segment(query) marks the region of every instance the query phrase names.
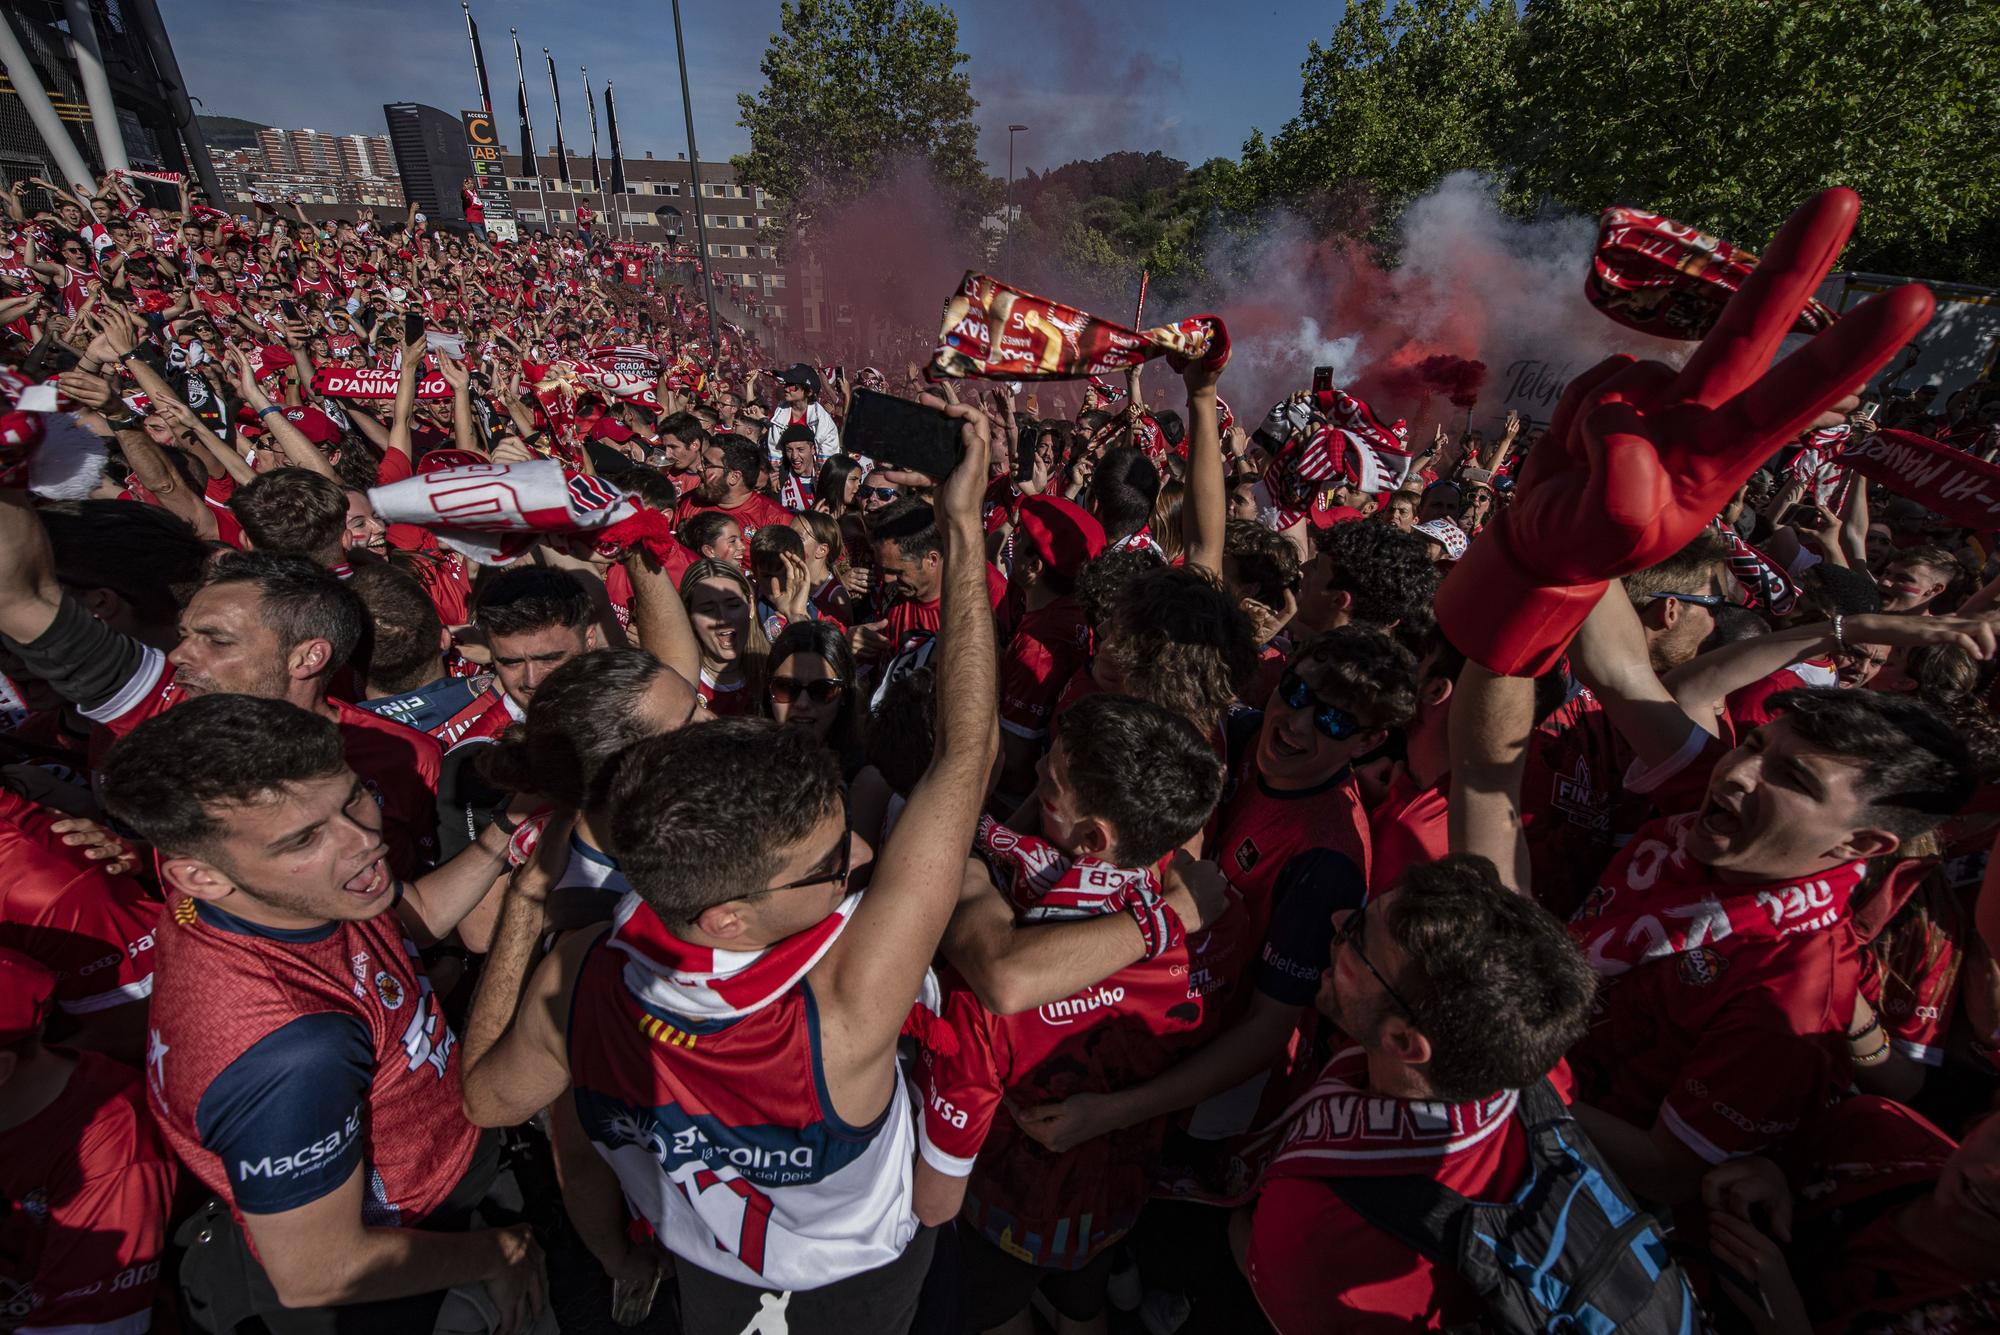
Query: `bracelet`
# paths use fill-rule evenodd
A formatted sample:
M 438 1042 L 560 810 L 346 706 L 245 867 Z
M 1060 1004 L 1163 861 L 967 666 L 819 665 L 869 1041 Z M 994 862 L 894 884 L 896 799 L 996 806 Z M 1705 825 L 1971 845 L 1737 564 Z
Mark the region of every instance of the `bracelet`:
M 1858 1041 L 1871 1033 L 1881 1028 L 1879 1015 L 1871 1019 L 1867 1024 L 1856 1030 L 1847 1032 L 1845 1036 L 1849 1044 Z
M 286 410 L 282 407 L 275 404 L 269 404 L 264 407 L 257 410 L 257 416 L 261 418 L 273 412 L 282 413 Z
M 1837 653 L 1845 654 L 1848 649 L 1843 632 L 1844 616 L 1836 613 L 1831 619 L 1831 625 Z
M 1890 1040 L 1885 1035 L 1880 1045 L 1868 1053 L 1851 1055 L 1851 1060 L 1854 1065 L 1864 1067 L 1874 1066 L 1885 1060 L 1890 1052 L 1891 1046 Z

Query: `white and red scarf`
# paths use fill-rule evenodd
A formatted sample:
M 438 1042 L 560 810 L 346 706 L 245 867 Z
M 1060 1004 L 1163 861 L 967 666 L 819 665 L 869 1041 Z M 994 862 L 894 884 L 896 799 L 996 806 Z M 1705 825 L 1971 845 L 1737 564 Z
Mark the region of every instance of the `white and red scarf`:
M 1858 861 L 1793 880 L 1739 884 L 1722 882 L 1685 852 L 1685 838 L 1698 816 L 1689 813 L 1643 828 L 1606 871 L 1569 924 L 1571 934 L 1601 977 L 1614 978 L 1646 963 L 1707 949 L 1726 954 L 1749 943 L 1831 930 L 1848 917 L 1850 899 L 1865 875 L 1866 863 Z
M 1519 1103 L 1518 1091 L 1505 1090 L 1484 1099 L 1456 1103 L 1390 1098 L 1366 1088 L 1367 1061 L 1365 1051 L 1356 1045 L 1334 1055 L 1315 1084 L 1272 1124 L 1280 1130 L 1257 1137 L 1246 1152 L 1246 1161 L 1256 1163 L 1261 1149 L 1276 1141 L 1265 1176 L 1305 1178 L 1333 1176 L 1436 1175 L 1441 1161 L 1476 1147 L 1507 1125 Z
M 634 891 L 622 897 L 614 915 L 609 944 L 629 957 L 622 976 L 627 988 L 643 1002 L 678 1015 L 709 1022 L 731 1020 L 760 1010 L 790 992 L 830 949 L 847 926 L 862 897 L 858 891 L 846 897 L 829 916 L 813 926 L 762 950 L 737 952 L 698 946 L 674 936 Z
M 617 555 L 634 545 L 642 546 L 670 570 L 679 560 L 668 517 L 642 505 L 599 477 L 567 472 L 557 461 L 535 460 L 516 464 L 473 464 L 431 471 L 369 490 L 370 501 L 384 522 L 412 524 L 432 530 L 440 542 L 485 565 L 507 564 L 541 538 L 588 533 L 600 555 Z

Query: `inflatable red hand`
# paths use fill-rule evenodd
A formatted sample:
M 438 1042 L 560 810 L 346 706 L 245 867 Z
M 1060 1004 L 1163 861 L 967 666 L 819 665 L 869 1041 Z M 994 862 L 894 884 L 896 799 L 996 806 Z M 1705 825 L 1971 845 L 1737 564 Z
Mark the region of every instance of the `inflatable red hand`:
M 1914 283 L 1875 297 L 1773 367 L 1769 363 L 1804 303 L 1831 269 L 1854 224 L 1860 202 L 1852 190 L 1829 188 L 1793 214 L 1715 326 L 1679 372 L 1661 363 L 1612 357 L 1574 378 L 1524 469 L 1515 501 L 1478 539 L 1440 587 L 1436 612 L 1451 641 L 1477 662 L 1504 675 L 1533 676 L 1552 668 L 1611 579 L 1659 562 L 1689 543 L 1760 464 L 1831 405 L 1856 390 L 1929 321 L 1934 302 L 1928 290 Z

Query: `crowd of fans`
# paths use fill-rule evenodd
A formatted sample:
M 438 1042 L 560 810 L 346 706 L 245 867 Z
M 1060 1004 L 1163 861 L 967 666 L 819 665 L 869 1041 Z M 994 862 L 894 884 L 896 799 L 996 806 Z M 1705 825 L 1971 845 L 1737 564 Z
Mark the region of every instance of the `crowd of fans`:
M 0 1330 L 523 1331 L 608 1322 L 690 1332 L 1140 1330 L 2000 1330 L 2000 888 L 1988 884 L 2000 751 L 1991 711 L 2000 583 L 1995 544 L 1839 467 L 1839 448 L 1888 424 L 1991 457 L 2000 387 L 1857 393 L 1923 323 L 1907 302 L 1820 335 L 1813 356 L 1764 370 L 1820 259 L 1789 232 L 1683 369 L 1609 363 L 1574 381 L 1553 421 L 1408 444 L 1396 405 L 1304 388 L 1245 424 L 1218 397 L 1224 366 L 1189 364 L 1168 408 L 1156 383 L 928 384 L 920 370 L 785 366 L 586 233 L 504 242 L 361 213 L 332 223 L 146 206 L 115 176 L 86 199 L 39 183 L 0 197 L 0 688 Z M 958 464 L 939 478 L 843 449 L 858 390 L 922 398 L 957 428 Z M 539 467 L 561 469 L 554 505 L 527 500 Z

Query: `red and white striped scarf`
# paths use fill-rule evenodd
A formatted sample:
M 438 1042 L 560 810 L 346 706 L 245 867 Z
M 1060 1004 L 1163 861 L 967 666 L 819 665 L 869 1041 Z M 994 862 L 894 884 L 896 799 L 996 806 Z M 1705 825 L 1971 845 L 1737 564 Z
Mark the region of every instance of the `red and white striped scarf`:
M 728 951 L 695 945 L 674 936 L 634 891 L 623 896 L 615 912 L 609 944 L 629 957 L 622 974 L 625 985 L 639 1000 L 675 1014 L 709 1022 L 735 1019 L 763 1008 L 787 994 L 833 945 L 848 924 L 862 897 L 859 892 L 848 895 L 825 920 L 760 951 Z

